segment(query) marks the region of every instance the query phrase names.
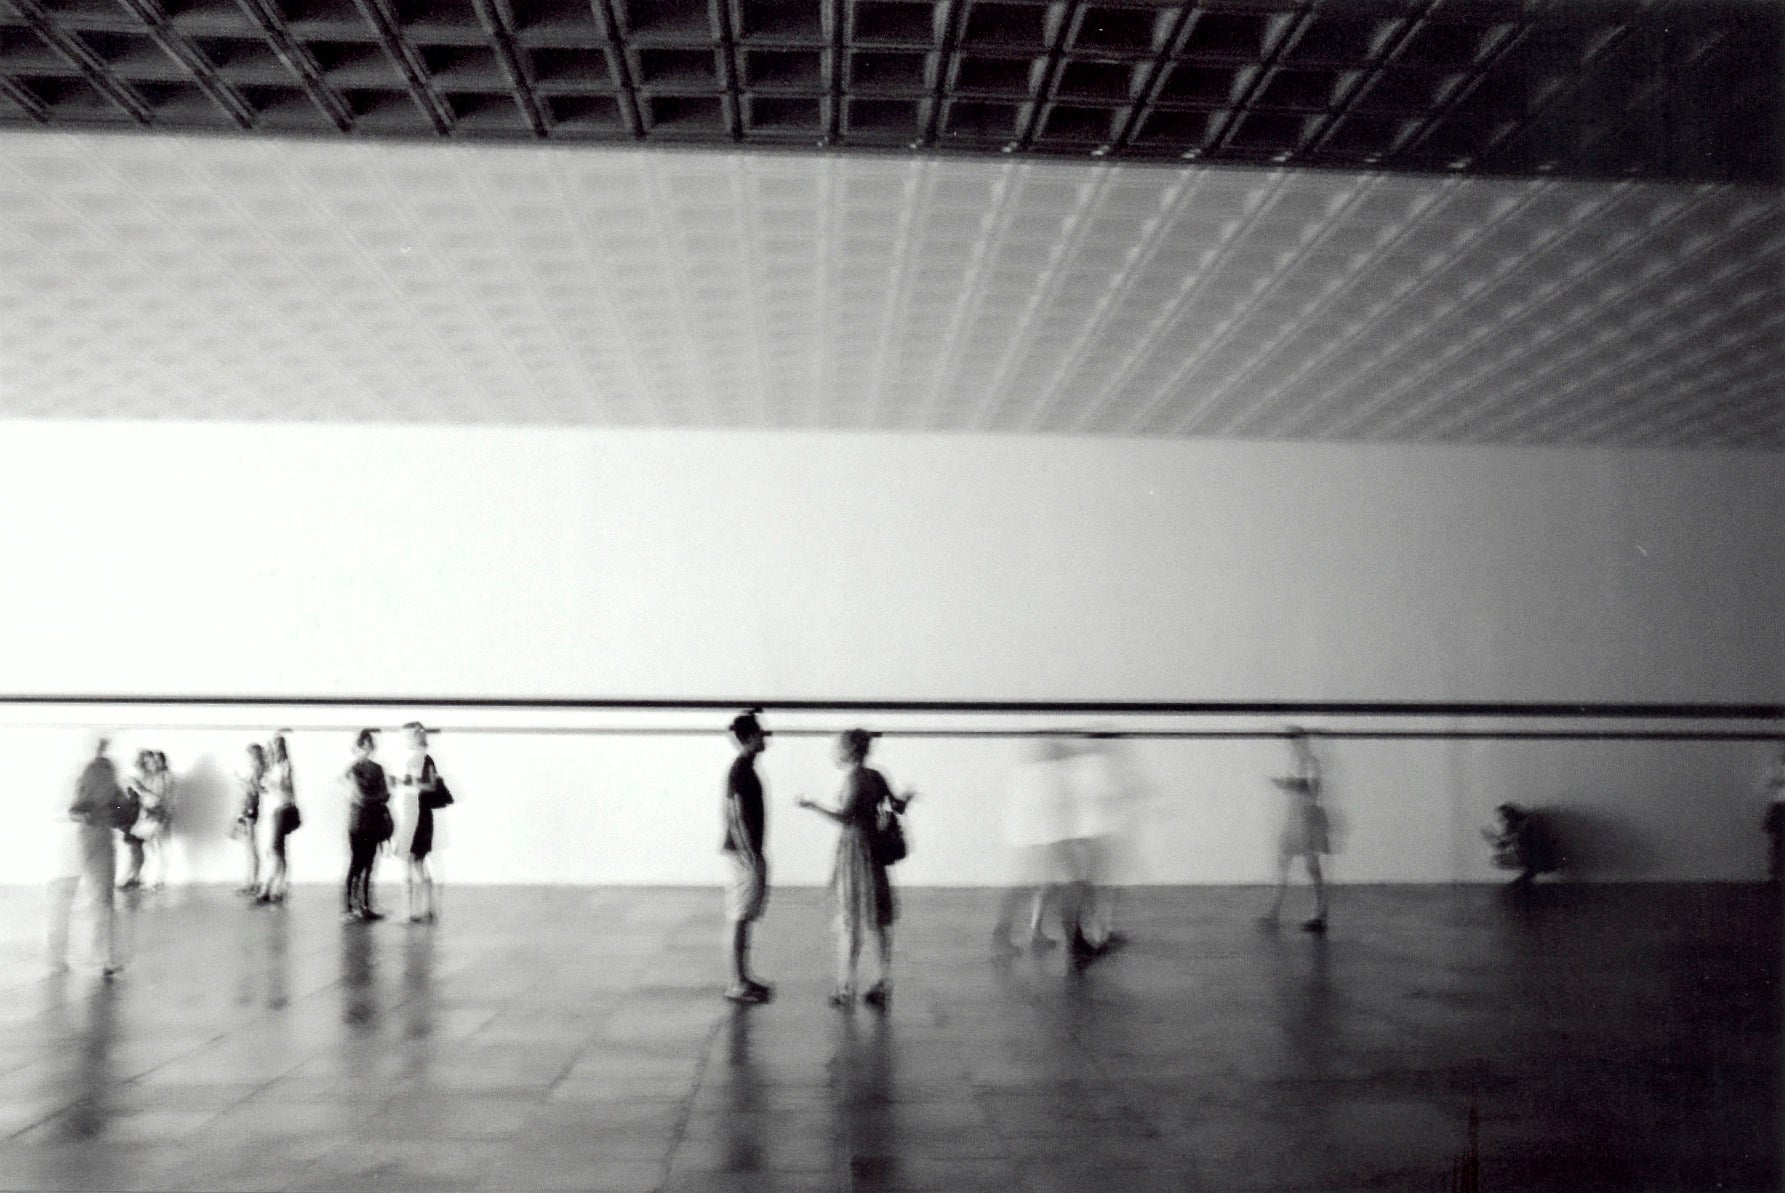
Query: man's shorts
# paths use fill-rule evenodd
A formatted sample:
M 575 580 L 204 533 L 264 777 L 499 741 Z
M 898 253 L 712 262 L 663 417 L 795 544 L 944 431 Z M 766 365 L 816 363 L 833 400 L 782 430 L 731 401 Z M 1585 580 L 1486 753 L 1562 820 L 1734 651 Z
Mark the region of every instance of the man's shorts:
M 741 853 L 728 851 L 725 855 L 732 870 L 725 897 L 727 920 L 735 923 L 755 921 L 761 917 L 765 908 L 768 890 L 767 860 L 759 857 L 753 861 Z

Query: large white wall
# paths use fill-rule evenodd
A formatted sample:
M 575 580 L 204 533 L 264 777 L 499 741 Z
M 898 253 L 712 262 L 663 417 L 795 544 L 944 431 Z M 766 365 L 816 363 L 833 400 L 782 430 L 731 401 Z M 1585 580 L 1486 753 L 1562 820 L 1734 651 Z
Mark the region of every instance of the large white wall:
M 18 693 L 817 698 L 1768 701 L 1785 699 L 1785 647 L 1776 606 L 1785 581 L 1785 471 L 1778 456 L 1024 438 L 452 428 L 10 423 L 0 438 L 0 688 Z M 1595 873 L 1614 878 L 1739 878 L 1757 873 L 1760 745 L 1347 741 L 1328 744 L 1334 799 L 1350 830 L 1336 871 L 1349 880 L 1424 881 L 1487 877 L 1476 828 L 1501 798 L 1568 805 L 1597 841 Z M 468 799 L 455 812 L 447 866 L 465 881 L 711 881 L 722 739 L 507 733 L 443 737 Z M 1128 758 L 1149 824 L 1135 876 L 1150 881 L 1252 881 L 1268 874 L 1274 742 L 1135 742 Z M 998 882 L 998 792 L 1020 744 L 1000 740 L 888 739 L 886 768 L 925 791 L 907 882 Z M 832 781 L 819 739 L 785 738 L 768 757 L 778 866 L 790 881 L 822 880 L 828 833 L 789 805 Z M 53 809 L 80 760 L 84 727 L 22 726 L 35 715 L 17 710 L 0 736 L 0 799 Z M 129 721 L 178 719 L 166 710 L 55 713 L 50 721 L 110 720 L 126 749 L 151 738 L 208 793 L 234 765 L 242 731 L 192 729 L 130 733 Z M 338 869 L 338 800 L 323 778 L 346 760 L 343 734 L 298 734 L 307 811 L 299 877 L 324 878 Z M 0 844 L 7 871 L 30 878 L 41 858 L 25 833 Z M 195 873 L 220 877 L 228 855 L 200 847 Z M 428 719 L 463 728 L 491 718 L 443 709 Z M 267 709 L 262 722 L 307 725 L 301 710 Z

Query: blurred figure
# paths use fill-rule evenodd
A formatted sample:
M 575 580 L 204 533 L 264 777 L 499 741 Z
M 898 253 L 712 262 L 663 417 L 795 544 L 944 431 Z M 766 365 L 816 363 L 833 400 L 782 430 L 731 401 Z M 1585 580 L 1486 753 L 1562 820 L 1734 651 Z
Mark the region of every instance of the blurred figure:
M 1114 883 L 1127 820 L 1125 785 L 1113 761 L 1106 736 L 1086 735 L 1063 762 L 1072 827 L 1067 857 L 1069 882 L 1062 899 L 1062 919 L 1069 947 L 1080 960 L 1097 957 L 1126 940 L 1114 924 L 1120 889 Z
M 176 811 L 176 791 L 175 780 L 165 753 L 157 750 L 154 754 L 156 774 L 156 795 L 155 832 L 145 841 L 148 857 L 148 868 L 154 874 L 150 889 L 159 890 L 165 887 L 169 865 L 169 840 Z
M 273 799 L 266 878 L 257 898 L 261 903 L 283 903 L 289 892 L 288 863 L 288 838 L 301 824 L 301 816 L 295 798 L 295 783 L 286 737 L 281 732 L 272 738 L 267 748 L 268 766 L 266 776 L 267 792 Z
M 393 835 L 394 825 L 389 807 L 389 784 L 385 771 L 372 757 L 377 745 L 376 731 L 369 728 L 361 731 L 355 739 L 354 760 L 343 776 L 349 795 L 348 827 L 350 862 L 344 886 L 343 921 L 368 922 L 383 919 L 372 904 L 373 875 L 378 849 Z
M 993 936 L 994 948 L 1007 953 L 1020 947 L 1011 937 L 1019 914 L 1027 904 L 1028 914 L 1022 943 L 1032 948 L 1051 948 L 1057 943 L 1044 932 L 1043 922 L 1051 905 L 1059 901 L 1059 885 L 1068 875 L 1069 843 L 1074 833 L 1066 767 L 1068 752 L 1059 737 L 1041 737 L 1034 742 L 1024 761 L 1013 771 L 1007 788 L 1003 830 L 1011 862 L 1011 882 L 1001 902 Z
M 873 844 L 882 824 L 883 809 L 902 814 L 913 795 L 895 796 L 882 773 L 865 765 L 874 736 L 857 727 L 840 735 L 835 746 L 835 762 L 847 772 L 838 807 L 834 810 L 803 797 L 797 803 L 836 822 L 841 827 L 831 885 L 837 901 L 838 947 L 836 985 L 829 1002 L 841 1008 L 853 1005 L 856 974 L 863 932 L 872 932 L 876 938 L 879 967 L 876 983 L 863 996 L 863 1002 L 881 1009 L 889 1005 L 891 993 L 892 927 L 896 919 L 896 905 L 885 862 Z
M 246 882 L 237 893 L 257 897 L 260 892 L 259 880 L 260 864 L 259 820 L 267 770 L 266 751 L 258 742 L 247 745 L 244 768 L 238 777 L 241 795 L 241 801 L 231 834 L 245 843 L 247 866 Z
M 769 874 L 765 851 L 766 817 L 763 786 L 755 768 L 755 760 L 766 748 L 769 732 L 758 721 L 759 708 L 734 716 L 728 729 L 737 755 L 728 769 L 723 800 L 725 831 L 721 849 L 732 870 L 725 897 L 730 982 L 724 996 L 735 1003 L 763 1003 L 772 997 L 772 987 L 752 977 L 749 965 L 751 925 L 762 917 L 768 895 Z
M 65 838 L 62 871 L 51 883 L 48 946 L 52 968 L 66 972 L 73 907 L 83 882 L 93 906 L 94 943 L 107 979 L 121 971 L 115 917 L 114 888 L 116 859 L 114 833 L 134 822 L 132 807 L 118 783 L 117 769 L 108 755 L 109 738 L 98 739 L 95 755 L 82 771 L 68 815 L 75 827 L 71 838 Z
M 1770 769 L 1766 780 L 1769 802 L 1763 825 L 1770 839 L 1769 860 L 1769 879 L 1776 884 L 1785 884 L 1785 746 L 1781 748 Z
M 136 809 L 132 823 L 124 827 L 122 834 L 128 860 L 126 873 L 118 889 L 130 890 L 140 887 L 145 861 L 147 839 L 156 835 L 158 830 L 157 817 L 161 802 L 157 781 L 155 751 L 143 749 L 137 752 L 134 770 L 126 790 Z
M 407 923 L 434 923 L 437 918 L 434 882 L 429 863 L 435 840 L 435 811 L 444 804 L 440 802 L 445 788 L 427 748 L 427 733 L 421 723 L 413 721 L 404 725 L 409 751 L 401 781 L 403 788 L 403 829 L 396 848 L 406 859 L 405 886 Z
M 1278 843 L 1278 875 L 1273 903 L 1261 923 L 1268 927 L 1276 926 L 1286 894 L 1292 864 L 1298 857 L 1304 861 L 1314 891 L 1315 907 L 1314 916 L 1302 923 L 1304 931 L 1323 934 L 1327 927 L 1328 905 L 1320 858 L 1330 851 L 1329 822 L 1321 803 L 1322 785 L 1319 763 L 1313 752 L 1308 732 L 1292 726 L 1287 734 L 1293 760 L 1290 773 L 1270 780 L 1285 793 L 1286 803 Z
M 1558 854 L 1553 835 L 1545 818 L 1538 812 L 1513 803 L 1505 803 L 1496 807 L 1497 827 L 1481 830 L 1493 848 L 1493 861 L 1497 868 L 1520 871 L 1512 883 L 1519 887 L 1529 887 L 1540 874 L 1554 872 L 1560 868 Z

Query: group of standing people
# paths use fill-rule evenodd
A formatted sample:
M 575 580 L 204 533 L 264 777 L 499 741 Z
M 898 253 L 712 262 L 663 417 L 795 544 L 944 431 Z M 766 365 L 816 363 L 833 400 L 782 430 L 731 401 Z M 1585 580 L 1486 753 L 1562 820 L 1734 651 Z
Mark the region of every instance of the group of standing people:
M 860 995 L 862 1003 L 883 1010 L 891 1003 L 892 931 L 898 909 L 887 868 L 904 857 L 904 836 L 899 820 L 915 793 L 895 794 L 882 773 L 866 764 L 875 735 L 859 728 L 846 731 L 837 738 L 833 756 L 846 775 L 836 808 L 801 796 L 797 804 L 837 823 L 839 834 L 830 884 L 835 903 L 837 940 L 836 981 L 828 1000 L 834 1007 L 849 1008 L 856 1001 L 856 976 L 865 936 L 874 937 L 878 967 L 875 983 Z M 721 848 L 732 868 L 725 895 L 727 926 L 726 946 L 731 978 L 725 994 L 733 1002 L 748 1004 L 769 1001 L 773 988 L 750 974 L 750 931 L 766 910 L 769 876 L 765 851 L 766 817 L 763 788 L 754 766 L 771 735 L 759 722 L 760 709 L 735 716 L 728 729 L 737 754 L 728 771 L 723 800 L 724 833 Z
M 349 866 L 343 889 L 343 922 L 373 922 L 386 917 L 373 906 L 373 873 L 380 850 L 387 850 L 405 859 L 406 922 L 433 923 L 438 919 L 438 891 L 430 864 L 435 842 L 435 812 L 454 801 L 429 752 L 427 730 L 417 721 L 403 726 L 408 749 L 402 771 L 388 773 L 373 757 L 377 747 L 377 729 L 362 729 L 355 739 L 354 759 L 342 777 L 348 793 Z M 392 795 L 400 793 L 403 815 L 400 821 L 391 811 Z
M 243 798 L 231 833 L 246 845 L 247 881 L 239 891 L 261 903 L 282 903 L 289 892 L 287 838 L 303 824 L 296 798 L 294 775 L 284 731 L 279 732 L 266 745 L 251 743 L 247 748 L 247 764 L 240 777 Z M 262 829 L 263 811 L 268 825 L 264 842 Z
M 80 776 L 68 814 L 75 831 L 63 839 L 63 855 L 50 885 L 49 951 L 52 967 L 66 969 L 74 906 L 83 884 L 94 909 L 95 948 L 107 978 L 121 971 L 124 963 L 116 929 L 114 891 L 148 886 L 157 890 L 166 883 L 168 842 L 176 811 L 174 778 L 164 752 L 146 749 L 137 752 L 133 773 L 123 778 L 109 755 L 110 740 L 102 737 Z M 386 918 L 373 906 L 373 872 L 379 852 L 388 851 L 404 858 L 407 921 L 430 924 L 438 919 L 439 895 L 430 862 L 435 844 L 435 813 L 454 800 L 428 751 L 427 730 L 417 721 L 403 727 L 408 750 L 402 769 L 388 773 L 375 759 L 378 731 L 366 728 L 356 737 L 353 760 L 340 777 L 348 805 L 348 870 L 344 886 L 343 919 L 358 923 Z M 265 742 L 250 743 L 238 778 L 239 798 L 230 832 L 245 852 L 246 880 L 238 891 L 258 904 L 282 904 L 290 892 L 288 839 L 304 824 L 285 730 Z M 118 879 L 118 845 L 123 844 L 128 867 Z

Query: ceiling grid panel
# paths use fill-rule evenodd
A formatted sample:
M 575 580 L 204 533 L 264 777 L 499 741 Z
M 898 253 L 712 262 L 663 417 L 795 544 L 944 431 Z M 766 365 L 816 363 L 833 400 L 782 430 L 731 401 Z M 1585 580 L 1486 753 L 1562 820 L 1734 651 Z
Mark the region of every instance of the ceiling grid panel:
M 1718 251 L 1739 236 L 1747 221 L 1740 214 L 1746 207 L 1738 204 L 1732 223 L 1720 236 L 1696 239 L 1688 250 L 1673 257 L 1670 268 L 1645 283 L 1651 297 L 1647 304 L 1632 299 L 1629 305 L 1637 308 L 1638 314 L 1625 320 L 1625 338 L 1632 342 L 1617 364 L 1626 375 L 1635 372 L 1652 359 L 1670 355 L 1678 342 L 1698 333 L 1695 327 L 1679 324 L 1676 313 L 1696 307 L 1691 301 L 1691 276 L 1698 272 L 1706 254 Z M 1543 374 L 1522 361 L 1515 375 L 1509 378 L 1482 370 L 1475 374 L 1454 377 L 1444 388 L 1446 403 L 1455 410 L 1467 410 L 1466 397 L 1472 390 L 1492 388 L 1504 414 L 1498 418 L 1476 419 L 1476 427 L 1492 435 L 1506 428 L 1507 420 L 1519 418 L 1522 409 L 1516 404 L 1522 393 L 1540 383 Z M 1776 300 L 1777 262 L 1756 261 L 1755 268 L 1772 274 L 1775 285 L 1757 296 L 1757 305 Z M 1693 225 L 1701 227 L 1708 221 L 1704 205 L 1720 196 L 1705 195 L 1689 209 Z M 1761 218 L 1768 206 L 1762 204 L 1749 209 L 1749 218 Z M 1671 367 L 1688 376 L 1692 368 L 1676 358 Z M 1674 290 L 1686 282 L 1687 301 L 1676 300 Z M 1674 222 L 1670 219 L 1650 231 L 1663 232 Z M 1620 387 L 1610 386 L 1606 393 L 1621 393 Z
M 1471 388 L 1465 380 L 1446 383 L 1438 375 L 1448 363 L 1442 352 L 1412 369 L 1427 383 L 1422 393 L 1415 390 L 1412 376 L 1395 397 L 1403 404 L 1401 413 L 1380 423 L 1391 435 L 1404 431 L 1418 437 L 1420 420 Z M 1534 388 L 1549 371 L 1567 366 L 1568 362 L 1603 350 L 1607 344 L 1619 346 L 1618 368 L 1627 371 L 1647 324 L 1661 317 L 1665 308 L 1657 306 L 1647 309 L 1647 317 L 1631 322 L 1609 324 L 1596 335 L 1577 334 L 1568 351 L 1548 368 L 1540 366 L 1525 373 Z M 1575 280 L 1577 285 L 1589 283 L 1592 274 L 1612 270 L 1636 250 L 1642 239 L 1634 235 L 1595 261 L 1593 269 Z M 1602 295 L 1597 302 L 1622 309 L 1636 287 L 1632 286 Z M 1649 226 L 1650 235 L 1664 231 L 1671 222 L 1682 220 L 1689 208 L 1680 204 L 1662 221 Z M 1603 364 L 1592 379 L 1603 383 L 1612 367 Z
M 1529 262 L 1563 235 L 1564 225 L 1553 221 L 1554 189 L 1538 182 L 1527 187 L 1509 202 L 1491 207 L 1487 223 L 1476 228 L 1475 237 L 1505 236 L 1507 228 L 1529 213 L 1541 213 L 1554 224 L 1529 246 L 1507 250 L 1509 254 L 1485 280 L 1478 274 L 1471 274 L 1461 300 L 1445 313 L 1465 313 L 1499 302 L 1501 308 L 1475 324 L 1474 337 L 1495 341 L 1497 352 L 1510 353 L 1503 341 L 1508 319 L 1536 302 L 1535 297 L 1509 298 L 1502 287 L 1526 292 L 1533 285 Z M 1352 342 L 1366 348 L 1372 365 L 1386 366 L 1398 339 L 1381 324 L 1398 307 L 1412 309 L 1412 303 L 1446 279 L 1445 258 L 1424 257 L 1416 269 L 1384 273 L 1394 278 L 1394 290 L 1363 309 L 1359 317 L 1365 337 Z M 1388 386 L 1352 371 L 1319 395 L 1300 404 L 1290 428 L 1299 431 L 1315 425 L 1325 434 L 1334 424 L 1313 422 L 1314 416 L 1335 404 L 1344 412 L 1354 411 L 1355 404 L 1344 399 L 1361 390 L 1354 402 L 1377 402 L 1385 389 L 1399 382 L 1399 374 L 1390 371 Z M 1446 201 L 1424 212 L 1418 224 L 1407 229 L 1407 241 L 1440 224 L 1450 203 L 1464 202 L 1467 191 L 1452 188 Z M 1351 343 L 1335 345 L 1303 369 L 1331 364 L 1333 356 L 1351 349 Z M 1469 247 L 1447 256 L 1453 261 L 1467 255 Z M 1445 340 L 1446 349 L 1456 340 Z

